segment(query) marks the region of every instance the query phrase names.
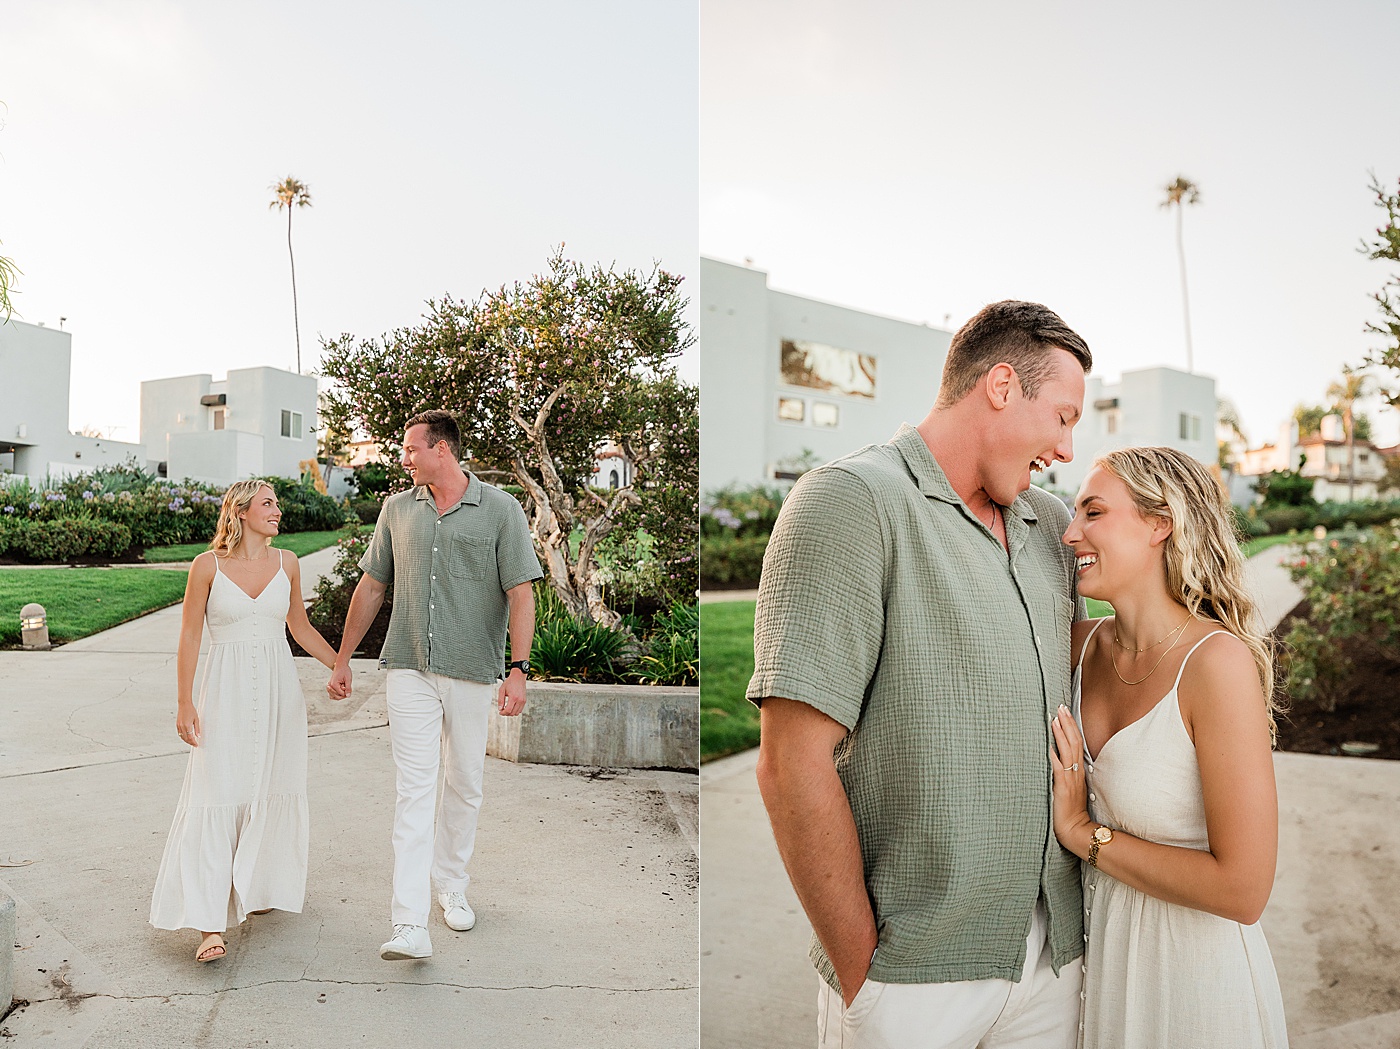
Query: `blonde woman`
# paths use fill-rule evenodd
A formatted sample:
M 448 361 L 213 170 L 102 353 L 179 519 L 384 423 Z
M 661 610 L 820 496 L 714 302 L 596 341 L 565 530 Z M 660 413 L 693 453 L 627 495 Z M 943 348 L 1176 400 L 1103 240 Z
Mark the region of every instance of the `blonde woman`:
M 258 479 L 236 482 L 226 491 L 211 549 L 195 558 L 187 581 L 177 663 L 177 733 L 192 748 L 182 791 L 155 885 L 150 922 L 160 929 L 194 928 L 201 934 L 195 960 L 208 963 L 224 956 L 230 895 L 238 924 L 250 913 L 302 910 L 307 866 L 307 723 L 304 697 L 285 636 L 285 625 L 303 648 L 331 668 L 336 653 L 306 618 L 297 557 L 270 545 L 279 528 L 280 510 L 273 487 Z M 192 690 L 203 628 L 207 620 L 211 641 L 198 700 Z
M 1081 1045 L 1125 1049 L 1154 1046 L 1278 1047 L 1287 1044 L 1280 990 L 1269 950 L 1257 922 L 1270 894 L 1276 862 L 1278 810 L 1271 752 L 1274 709 L 1272 651 L 1242 584 L 1242 563 L 1223 489 L 1201 463 L 1171 448 L 1128 448 L 1101 457 L 1084 480 L 1064 542 L 1075 550 L 1079 594 L 1111 602 L 1115 616 L 1073 625 L 1075 712 L 1061 708 L 1053 720 L 1054 828 L 1059 841 L 1083 860 L 1087 943 Z

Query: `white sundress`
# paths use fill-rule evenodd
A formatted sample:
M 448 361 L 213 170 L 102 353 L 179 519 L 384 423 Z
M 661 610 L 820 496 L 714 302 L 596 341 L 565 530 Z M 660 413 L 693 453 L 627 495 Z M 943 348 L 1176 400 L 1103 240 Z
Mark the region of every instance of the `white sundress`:
M 1262 929 L 1147 895 L 1086 864 L 1082 864 L 1087 940 L 1081 1046 L 1087 1049 L 1282 1049 L 1288 1045 L 1281 993 L 1273 961 Z M 1167 845 L 1205 850 L 1209 848 L 1201 783 L 1195 748 L 1181 718 L 1177 692 L 1187 659 L 1214 631 L 1190 649 L 1171 689 L 1149 713 L 1109 738 L 1093 761 L 1084 749 L 1090 815 L 1095 821 L 1143 839 Z M 1073 674 L 1073 712 L 1080 728 L 1080 666 Z
M 292 590 L 279 553 L 279 571 L 254 599 L 216 568 L 205 612 L 211 641 L 196 707 L 200 721 L 200 742 L 190 753 L 185 780 L 156 881 L 150 916 L 151 925 L 163 929 L 226 930 L 231 891 L 236 924 L 250 911 L 271 908 L 300 912 L 304 902 L 308 849 L 306 702 L 284 632 Z

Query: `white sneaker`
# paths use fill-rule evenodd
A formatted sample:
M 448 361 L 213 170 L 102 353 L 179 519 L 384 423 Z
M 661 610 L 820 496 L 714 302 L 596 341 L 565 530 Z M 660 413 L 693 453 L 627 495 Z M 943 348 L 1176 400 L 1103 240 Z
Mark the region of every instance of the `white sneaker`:
M 381 958 L 387 960 L 425 959 L 432 956 L 433 952 L 428 933 L 425 927 L 404 924 L 394 925 L 394 933 L 390 940 L 383 944 L 380 951 Z
M 475 913 L 466 901 L 465 895 L 461 892 L 439 892 L 438 901 L 444 912 L 444 920 L 448 927 L 456 931 L 467 931 L 473 929 L 476 919 Z

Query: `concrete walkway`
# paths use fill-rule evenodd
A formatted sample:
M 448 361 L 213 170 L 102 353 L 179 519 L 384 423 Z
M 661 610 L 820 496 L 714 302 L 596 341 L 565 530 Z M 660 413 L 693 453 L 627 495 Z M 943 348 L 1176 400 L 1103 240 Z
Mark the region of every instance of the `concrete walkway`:
M 147 924 L 151 891 L 189 754 L 174 735 L 174 667 L 181 608 L 176 606 L 47 653 L 0 652 L 0 889 L 18 900 L 15 997 L 29 1001 L 0 1024 L 4 1046 L 25 1047 L 312 1047 L 434 1045 L 693 1047 L 697 1042 L 698 786 L 695 775 L 514 764 L 487 758 L 484 807 L 469 891 L 479 922 L 470 934 L 450 931 L 435 912 L 430 929 L 435 955 L 425 962 L 383 962 L 377 947 L 387 936 L 394 787 L 381 671 L 371 661 L 356 661 L 355 695 L 340 705 L 324 697 L 325 670 L 311 659 L 298 660 L 309 709 L 310 874 L 304 912 L 255 917 L 229 934 L 229 958 L 210 965 L 194 964 L 195 934 L 156 931 Z M 331 549 L 302 559 L 306 589 L 335 562 Z
M 1293 1049 L 1400 1049 L 1400 821 L 1400 762 L 1281 753 L 1275 757 L 1280 803 L 1280 855 L 1274 890 L 1262 920 L 1279 974 Z M 701 772 L 702 821 L 701 910 L 702 1045 L 707 1049 L 807 1049 L 814 1044 L 817 978 L 806 956 L 810 929 L 778 856 L 754 776 L 756 749 L 704 765 Z M 1280 562 L 1297 553 L 1287 546 L 1268 549 L 1247 563 L 1248 583 L 1272 625 L 1301 599 Z

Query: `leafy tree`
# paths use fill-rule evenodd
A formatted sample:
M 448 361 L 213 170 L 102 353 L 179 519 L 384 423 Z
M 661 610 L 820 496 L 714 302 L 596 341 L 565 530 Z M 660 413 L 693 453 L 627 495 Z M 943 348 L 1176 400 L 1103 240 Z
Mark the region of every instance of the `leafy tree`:
M 1300 455 L 1299 466 L 1297 470 L 1272 471 L 1260 476 L 1253 489 L 1261 496 L 1263 507 L 1268 508 L 1283 506 L 1304 506 L 1316 504 L 1312 494 L 1314 483 L 1312 478 L 1302 476 L 1302 468 L 1306 461 L 1306 455 Z
M 1185 206 L 1198 204 L 1200 197 L 1198 185 L 1179 175 L 1165 187 L 1166 197 L 1161 203 L 1161 208 L 1176 208 L 1176 233 L 1179 258 L 1188 372 L 1193 372 L 1193 358 L 1185 257 L 1182 227 Z
M 1331 414 L 1331 409 L 1323 406 L 1312 406 L 1299 404 L 1294 408 L 1293 417 L 1298 426 L 1298 437 L 1300 441 L 1316 436 L 1321 432 L 1321 421 L 1326 415 Z
M 1235 443 L 1242 447 L 1247 447 L 1248 440 L 1243 430 L 1237 406 L 1229 397 L 1218 397 L 1217 402 L 1217 431 L 1223 430 L 1229 435 L 1227 439 L 1218 439 L 1218 466 L 1223 470 L 1232 470 L 1235 464 Z
M 1326 393 L 1335 408 L 1342 416 L 1348 451 L 1348 502 L 1354 501 L 1354 405 L 1356 400 L 1365 395 L 1367 391 L 1368 377 L 1348 366 L 1343 366 L 1343 380 L 1331 384 Z
M 1367 322 L 1365 330 L 1381 337 L 1383 343 L 1368 354 L 1365 365 L 1381 367 L 1400 376 L 1400 274 L 1391 271 L 1378 292 L 1372 295 L 1381 315 L 1380 322 Z M 1369 189 L 1375 193 L 1378 206 L 1386 213 L 1385 223 L 1376 230 L 1375 237 L 1369 241 L 1364 240 L 1359 250 L 1372 260 L 1400 263 L 1400 192 L 1387 191 L 1372 171 Z M 1382 394 L 1392 406 L 1400 406 L 1400 390 L 1390 384 L 1383 384 Z
M 694 339 L 682 320 L 681 278 L 661 270 L 618 272 L 565 259 L 560 248 L 550 256 L 548 271 L 466 302 L 447 297 L 431 302 L 422 324 L 358 343 L 350 334 L 325 344 L 324 372 L 338 383 L 325 412 L 331 424 L 364 431 L 388 450 L 399 450 L 406 420 L 427 407 L 446 407 L 457 412 L 466 456 L 482 476 L 514 483 L 521 489 L 537 549 L 555 592 L 575 619 L 616 625 L 621 618 L 604 602 L 595 555 L 599 541 L 616 528 L 640 525 L 651 534 L 678 596 L 692 597 L 697 577 L 698 391 L 675 376 L 673 361 Z M 612 490 L 589 487 L 600 446 L 616 442 L 633 465 L 631 483 Z
M 299 334 L 299 320 L 295 279 L 294 257 L 292 247 L 292 212 L 295 207 L 311 207 L 310 187 L 289 175 L 284 180 L 272 184 L 270 188 L 275 197 L 269 204 L 269 209 L 276 208 L 279 212 L 286 209 L 288 221 L 287 234 L 294 309 L 294 327 L 296 338 L 297 372 L 301 374 L 301 364 Z

